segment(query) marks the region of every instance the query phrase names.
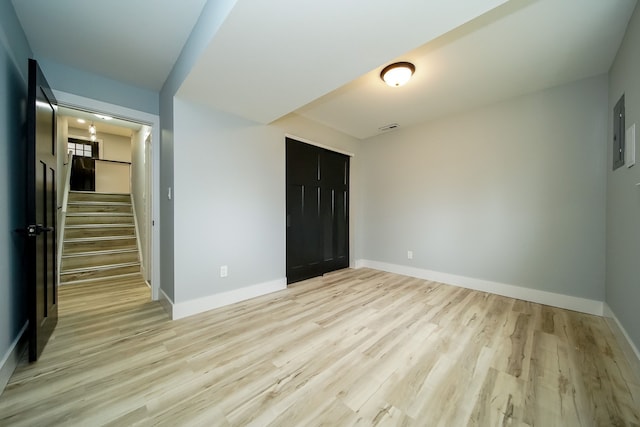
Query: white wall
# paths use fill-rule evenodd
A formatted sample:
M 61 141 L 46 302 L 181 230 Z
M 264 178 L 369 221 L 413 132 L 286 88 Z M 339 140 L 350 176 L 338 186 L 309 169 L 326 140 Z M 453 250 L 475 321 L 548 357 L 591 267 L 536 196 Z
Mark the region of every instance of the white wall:
M 98 160 L 95 163 L 95 192 L 100 193 L 112 193 L 129 194 L 131 190 L 130 185 L 130 165 L 123 163 L 115 163 Z
M 362 142 L 363 172 L 363 259 L 501 283 L 600 301 L 604 299 L 605 259 L 605 140 L 607 124 L 607 78 L 601 76 L 509 100 L 501 103 L 366 140 Z M 407 250 L 413 250 L 414 260 L 407 259 Z
M 95 191 L 101 193 L 131 193 L 130 179 L 131 166 L 123 163 L 113 163 L 96 161 L 95 170 Z M 97 139 L 99 143 L 99 159 L 104 160 L 109 160 L 121 162 L 132 162 L 132 137 L 101 132 L 98 125 Z M 88 137 L 88 130 L 84 128 L 78 128 L 70 125 L 68 131 L 68 136 L 72 138 L 76 137 L 82 139 Z
M 146 172 L 147 162 L 145 150 L 145 140 L 148 129 L 145 125 L 141 130 L 135 133 L 132 138 L 131 151 L 131 194 L 135 209 L 136 221 L 138 228 L 138 237 L 140 244 L 143 275 L 147 281 L 149 277 L 148 267 L 149 263 L 148 228 L 148 203 L 149 203 L 147 191 L 147 177 Z
M 636 139 L 640 138 L 640 55 L 640 7 L 636 6 L 635 11 L 629 23 L 625 37 L 616 57 L 609 76 L 609 131 L 606 137 L 608 157 L 606 168 L 607 174 L 607 271 L 606 301 L 626 331 L 636 347 L 637 357 L 640 357 L 640 311 L 637 306 L 640 301 L 640 187 L 635 185 L 640 182 L 640 163 L 630 168 L 622 167 L 612 172 L 612 115 L 613 107 L 623 93 L 625 96 L 626 126 L 636 123 Z
M 99 154 L 100 159 L 119 161 L 126 162 L 131 162 L 131 144 L 132 138 L 128 136 L 117 135 L 101 132 L 98 127 L 97 139 L 102 142 L 100 145 L 101 152 Z M 69 128 L 69 137 L 89 137 L 88 130 L 71 126 Z
M 174 160 L 175 272 L 174 301 L 179 303 L 274 281 L 283 281 L 285 277 L 285 133 L 289 133 L 346 151 L 354 151 L 358 141 L 322 127 L 293 116 L 271 125 L 266 126 L 176 99 L 174 106 Z M 229 277 L 219 278 L 219 267 L 228 265 Z M 357 193 L 352 184 L 352 194 Z

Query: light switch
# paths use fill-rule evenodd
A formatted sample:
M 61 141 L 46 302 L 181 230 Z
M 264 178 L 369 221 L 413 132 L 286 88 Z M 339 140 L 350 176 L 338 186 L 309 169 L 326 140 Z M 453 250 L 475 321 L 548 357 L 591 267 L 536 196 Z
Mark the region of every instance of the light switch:
M 635 123 L 630 126 L 630 127 L 626 129 L 625 138 L 625 164 L 628 168 L 632 167 L 635 163 L 636 144 L 635 131 Z

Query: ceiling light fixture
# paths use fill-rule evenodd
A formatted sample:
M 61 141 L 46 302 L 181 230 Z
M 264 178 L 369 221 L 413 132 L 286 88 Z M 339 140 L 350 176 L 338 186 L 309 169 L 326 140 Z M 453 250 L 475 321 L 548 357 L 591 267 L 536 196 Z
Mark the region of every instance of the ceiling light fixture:
M 380 76 L 383 81 L 388 85 L 394 87 L 398 87 L 403 85 L 407 83 L 415 71 L 415 67 L 412 63 L 406 62 L 398 62 L 387 66 L 382 70 Z
M 83 119 L 78 118 L 77 121 L 78 123 L 83 124 L 87 122 Z
M 97 137 L 96 134 L 96 128 L 94 124 L 92 122 L 91 125 L 89 127 L 90 140 L 93 142 L 95 142 Z

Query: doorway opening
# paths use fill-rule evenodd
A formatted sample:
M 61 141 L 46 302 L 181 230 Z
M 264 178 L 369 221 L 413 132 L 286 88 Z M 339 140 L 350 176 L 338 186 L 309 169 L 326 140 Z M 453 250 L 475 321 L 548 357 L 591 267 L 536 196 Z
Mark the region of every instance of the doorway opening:
M 155 123 L 121 117 L 103 109 L 99 111 L 75 105 L 66 105 L 59 100 L 57 126 L 58 163 L 61 178 L 58 183 L 59 229 L 62 234 L 70 220 L 85 224 L 76 227 L 95 231 L 96 236 L 86 237 L 80 234 L 71 239 L 74 244 L 94 245 L 89 252 L 70 253 L 63 259 L 64 236 L 58 235 L 58 274 L 64 273 L 64 263 L 83 263 L 93 253 L 104 259 L 115 275 L 127 275 L 139 271 L 151 289 L 151 299 L 158 299 L 159 279 L 157 272 L 157 236 L 154 232 L 157 211 L 154 207 L 154 161 L 153 138 Z M 90 279 L 92 266 L 87 266 L 84 273 L 80 267 L 76 276 L 71 275 L 71 280 L 83 280 L 84 274 Z M 108 225 L 110 232 L 100 231 L 95 223 Z M 65 284 L 62 275 L 59 283 Z

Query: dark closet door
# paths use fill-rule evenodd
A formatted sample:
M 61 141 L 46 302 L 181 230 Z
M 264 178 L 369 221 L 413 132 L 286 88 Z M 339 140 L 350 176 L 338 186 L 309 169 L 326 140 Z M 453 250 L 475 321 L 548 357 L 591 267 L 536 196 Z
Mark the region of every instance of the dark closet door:
M 323 225 L 322 229 L 325 272 L 348 267 L 349 263 L 348 226 L 349 222 L 348 212 L 349 190 L 349 157 L 329 150 L 322 150 L 320 159 L 321 171 L 321 206 L 324 213 L 322 217 Z
M 286 194 L 287 214 L 287 282 L 291 283 L 318 276 L 330 271 L 348 267 L 349 261 L 348 217 L 349 191 L 349 157 L 347 156 L 287 138 L 286 147 L 287 190 Z

